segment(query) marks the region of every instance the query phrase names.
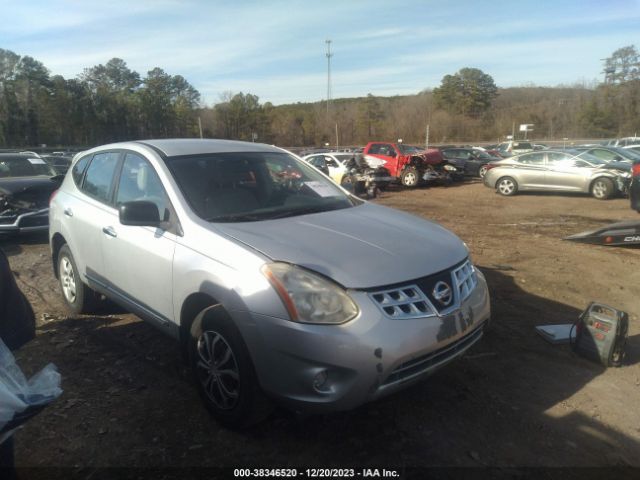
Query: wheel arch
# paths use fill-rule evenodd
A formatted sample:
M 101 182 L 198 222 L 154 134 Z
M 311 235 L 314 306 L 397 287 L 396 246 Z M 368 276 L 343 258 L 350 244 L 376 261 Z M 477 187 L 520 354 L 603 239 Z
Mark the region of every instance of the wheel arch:
M 195 292 L 186 297 L 182 305 L 180 313 L 179 340 L 182 357 L 186 362 L 188 359 L 188 340 L 190 335 L 191 325 L 199 313 L 206 309 L 220 305 L 222 311 L 226 312 L 218 300 L 208 293 L 200 292 Z
M 53 269 L 55 278 L 59 278 L 58 265 L 57 266 L 59 252 L 63 245 L 67 244 L 67 242 L 63 235 L 57 232 L 53 236 L 51 239 L 51 256 Z
M 592 193 L 593 184 L 594 186 L 595 182 L 601 179 L 608 179 L 612 184 L 614 191 L 615 192 L 619 191 L 615 180 L 614 177 L 603 174 L 599 174 L 599 175 L 595 177 L 590 181 L 588 189 L 588 193 Z

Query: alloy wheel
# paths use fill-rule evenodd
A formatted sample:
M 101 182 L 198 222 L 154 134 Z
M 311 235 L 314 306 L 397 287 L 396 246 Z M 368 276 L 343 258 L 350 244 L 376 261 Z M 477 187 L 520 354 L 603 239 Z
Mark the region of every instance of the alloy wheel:
M 205 393 L 214 405 L 223 410 L 231 410 L 238 404 L 240 383 L 239 370 L 235 356 L 229 344 L 222 335 L 214 331 L 205 331 L 198 337 L 197 348 L 198 357 L 196 367 L 197 376 Z
M 68 257 L 63 256 L 60 262 L 60 279 L 63 293 L 67 301 L 72 304 L 75 303 L 77 296 L 75 275 L 72 263 Z
M 498 185 L 498 189 L 501 194 L 504 195 L 512 195 L 515 190 L 515 183 L 510 179 L 502 179 Z

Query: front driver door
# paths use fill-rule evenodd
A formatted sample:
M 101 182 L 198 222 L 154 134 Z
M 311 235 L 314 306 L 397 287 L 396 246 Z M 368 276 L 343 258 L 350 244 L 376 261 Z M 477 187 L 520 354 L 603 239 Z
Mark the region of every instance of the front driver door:
M 172 277 L 173 259 L 176 241 L 175 229 L 170 228 L 166 230 L 160 228 L 137 226 L 127 226 L 120 224 L 117 209 L 103 227 L 102 248 L 107 280 L 117 295 L 124 296 L 126 300 L 132 301 L 164 326 L 173 319 L 173 300 Z M 168 220 L 168 224 L 177 226 L 177 222 L 161 181 L 150 162 L 136 153 L 126 152 L 121 171 L 116 185 L 115 200 L 116 207 L 125 202 L 139 200 L 151 201 L 158 207 L 160 218 Z

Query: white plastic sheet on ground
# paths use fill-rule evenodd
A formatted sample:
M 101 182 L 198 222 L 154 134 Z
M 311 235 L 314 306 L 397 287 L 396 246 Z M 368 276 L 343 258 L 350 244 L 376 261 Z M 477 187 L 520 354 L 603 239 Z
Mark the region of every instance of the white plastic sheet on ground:
M 54 364 L 48 364 L 28 381 L 15 361 L 14 357 L 6 345 L 0 339 L 0 430 L 18 413 L 22 412 L 29 407 L 48 404 L 61 395 L 62 391 L 60 387 L 61 377 Z

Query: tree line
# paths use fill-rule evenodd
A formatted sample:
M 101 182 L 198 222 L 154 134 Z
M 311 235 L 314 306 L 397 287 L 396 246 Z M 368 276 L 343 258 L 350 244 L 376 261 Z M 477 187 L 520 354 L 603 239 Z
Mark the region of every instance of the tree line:
M 460 143 L 474 141 L 497 141 L 512 133 L 518 136 L 518 124 L 534 124 L 530 138 L 547 139 L 603 138 L 633 135 L 640 131 L 640 57 L 634 45 L 616 50 L 605 62 L 605 82 L 555 87 L 526 86 L 498 89 L 490 75 L 475 68 L 463 68 L 454 74 L 444 75 L 440 87 L 405 96 L 379 97 L 370 94 L 365 97 L 336 99 L 328 105 L 324 101 L 273 106 L 250 93 L 225 92 L 213 106 L 202 105 L 199 92 L 182 76 L 168 74 L 160 68 L 151 69 L 144 77 L 128 68 L 124 60 L 115 58 L 104 64 L 85 69 L 77 78 L 71 79 L 51 75 L 44 65 L 33 58 L 0 49 L 0 147 L 23 147 L 43 144 L 89 146 L 116 141 L 144 138 L 197 137 L 202 132 L 204 137 L 257 141 L 285 146 L 360 145 L 372 140 L 393 140 L 401 138 L 408 143 L 424 144 L 429 134 L 429 143 Z

